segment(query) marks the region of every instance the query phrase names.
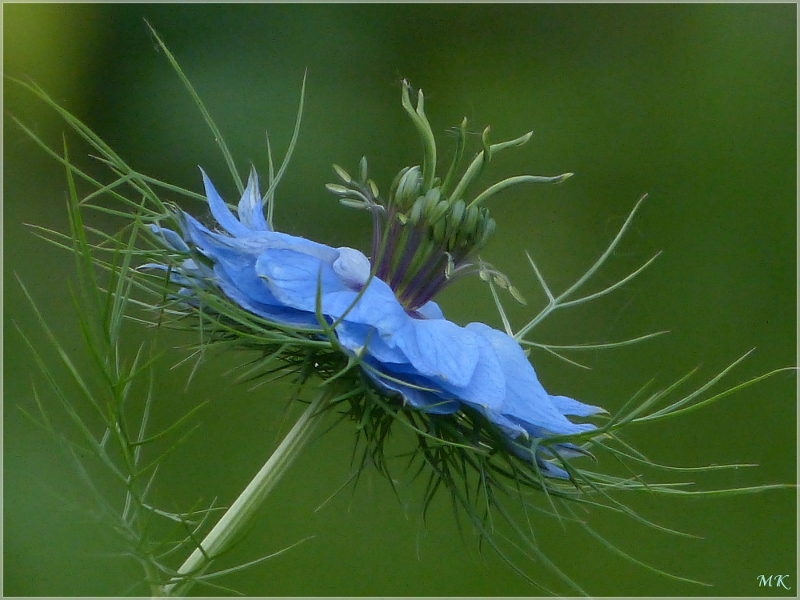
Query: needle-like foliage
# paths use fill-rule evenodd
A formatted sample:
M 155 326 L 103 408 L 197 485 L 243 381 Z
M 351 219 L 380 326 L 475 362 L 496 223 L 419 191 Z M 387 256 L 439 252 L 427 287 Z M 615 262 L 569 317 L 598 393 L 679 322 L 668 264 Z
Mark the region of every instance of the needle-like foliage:
M 322 413 L 335 414 L 355 427 L 355 474 L 374 467 L 395 485 L 397 440 L 410 441 L 405 469 L 424 481 L 423 516 L 439 493 L 449 496 L 459 518 L 523 577 L 543 591 L 554 594 L 520 558 L 531 558 L 551 571 L 570 591 L 585 593 L 573 578 L 547 558 L 534 533 L 537 520 L 550 517 L 577 524 L 615 553 L 672 578 L 686 579 L 640 562 L 595 531 L 588 522 L 604 510 L 619 513 L 658 530 L 675 533 L 638 515 L 625 501 L 631 492 L 667 495 L 728 495 L 766 491 L 783 485 L 694 490 L 686 480 L 660 479 L 658 474 L 694 474 L 746 465 L 680 467 L 659 465 L 623 440 L 627 428 L 684 416 L 786 369 L 720 388 L 720 383 L 747 354 L 703 383 L 690 385 L 694 372 L 659 390 L 648 383 L 613 416 L 569 398 L 544 394 L 536 403 L 551 402 L 557 417 L 534 417 L 511 406 L 507 390 L 494 405 L 466 393 L 477 374 L 464 386 L 436 378 L 437 358 L 418 359 L 398 330 L 384 336 L 373 317 L 358 321 L 379 285 L 410 318 L 402 333 L 442 317 L 430 315 L 433 294 L 471 273 L 487 282 L 506 333 L 473 324 L 431 340 L 462 340 L 468 330 L 501 359 L 510 356 L 507 345 L 540 348 L 574 364 L 570 351 L 619 347 L 649 340 L 663 331 L 616 342 L 565 346 L 535 341 L 536 328 L 553 312 L 602 298 L 631 281 L 657 257 L 600 291 L 581 294 L 584 285 L 610 260 L 645 198 L 640 199 L 608 247 L 582 276 L 562 292 L 554 292 L 529 254 L 526 259 L 548 303 L 515 331 L 501 303 L 498 288 L 522 299 L 508 279 L 477 256 L 495 230 L 485 201 L 514 184 L 565 181 L 570 173 L 554 177 L 520 176 L 505 179 L 468 199 L 468 190 L 496 153 L 528 142 L 530 135 L 490 145 L 488 127 L 482 138 L 482 148 L 459 178 L 459 165 L 466 143 L 466 121 L 461 125 L 456 156 L 444 179 L 436 177 L 437 149 L 420 90 L 415 106 L 405 83 L 401 103 L 423 140 L 423 165 L 403 169 L 384 199 L 362 160 L 357 178 L 335 166 L 340 183 L 327 186 L 344 205 L 370 212 L 375 233 L 366 270 L 357 277 L 335 257 L 354 257 L 342 250 L 327 262 L 325 247 L 274 233 L 275 190 L 299 136 L 305 84 L 291 144 L 276 173 L 269 147 L 269 180 L 263 197 L 253 174 L 245 187 L 220 131 L 177 63 L 156 34 L 158 42 L 207 122 L 243 199 L 235 218 L 207 181 L 204 194 L 180 188 L 134 170 L 87 126 L 33 84 L 15 81 L 58 112 L 113 174 L 110 182 L 100 182 L 72 162 L 67 153 L 50 148 L 23 123 L 16 123 L 67 170 L 70 231 L 65 233 L 34 227 L 35 233 L 74 254 L 79 278 L 75 302 L 93 377 L 82 372 L 37 311 L 37 316 L 76 392 L 66 389 L 28 335 L 21 331 L 53 397 L 75 427 L 71 435 L 55 429 L 38 387 L 33 390 L 39 412 L 31 416 L 60 439 L 74 460 L 77 472 L 95 490 L 81 457 L 89 454 L 108 470 L 125 491 L 119 503 L 96 493 L 97 506 L 142 566 L 153 595 L 183 595 L 196 583 L 218 586 L 211 581 L 274 555 L 229 570 L 210 571 L 214 560 L 232 545 L 311 434 Z M 238 380 L 256 383 L 287 379 L 295 383 L 296 398 L 314 398 L 285 441 L 233 505 L 211 526 L 220 507 L 213 505 L 175 513 L 150 502 L 160 462 L 188 434 L 202 404 L 167 429 L 154 432 L 148 426 L 156 392 L 153 365 L 160 359 L 158 331 L 175 328 L 195 336 L 185 355 L 198 369 L 204 357 L 233 350 L 245 357 Z M 241 265 L 251 248 L 260 261 L 267 251 L 296 252 L 278 266 L 298 266 L 310 256 L 317 261 L 303 284 L 303 303 L 288 294 L 274 272 L 251 261 L 272 296 L 248 296 L 250 281 L 223 269 Z M 165 194 L 208 203 L 225 233 L 213 232 L 161 197 Z M 126 320 L 143 325 L 156 335 L 132 353 L 123 343 Z M 92 212 L 123 218 L 122 230 L 110 233 L 92 226 Z M 350 293 L 341 309 L 331 309 L 332 293 Z M 392 342 L 405 353 L 400 357 L 378 345 Z M 591 419 L 591 423 L 572 423 L 565 415 Z M 354 343 L 356 326 L 368 326 Z M 326 279 L 326 264 L 339 279 Z

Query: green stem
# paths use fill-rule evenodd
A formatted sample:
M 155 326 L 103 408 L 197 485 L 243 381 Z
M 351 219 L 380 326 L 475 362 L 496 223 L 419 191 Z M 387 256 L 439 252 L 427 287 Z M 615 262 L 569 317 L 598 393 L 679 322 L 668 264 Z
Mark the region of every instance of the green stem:
M 155 566 L 150 562 L 144 560 L 143 564 L 147 579 L 150 583 L 149 585 L 152 598 L 162 598 L 165 594 L 165 586 L 159 585 L 158 582 L 160 574 Z
M 266 498 L 309 440 L 319 421 L 316 417 L 328 398 L 328 391 L 323 391 L 318 394 L 305 410 L 285 438 L 252 480 L 201 543 L 177 571 L 178 575 L 169 583 L 163 586 L 163 596 L 184 595 L 196 581 L 195 577 L 203 573 L 214 558 L 227 548 L 254 515 Z

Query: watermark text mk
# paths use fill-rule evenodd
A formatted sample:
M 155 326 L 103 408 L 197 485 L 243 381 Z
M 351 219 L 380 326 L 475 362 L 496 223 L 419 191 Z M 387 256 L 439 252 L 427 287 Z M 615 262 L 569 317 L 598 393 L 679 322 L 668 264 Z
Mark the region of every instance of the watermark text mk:
M 774 581 L 774 587 L 782 587 L 787 590 L 791 590 L 792 588 L 787 586 L 784 580 L 789 578 L 789 575 L 771 575 L 767 576 L 763 575 L 759 575 L 757 579 L 759 587 L 773 587 L 773 579 Z

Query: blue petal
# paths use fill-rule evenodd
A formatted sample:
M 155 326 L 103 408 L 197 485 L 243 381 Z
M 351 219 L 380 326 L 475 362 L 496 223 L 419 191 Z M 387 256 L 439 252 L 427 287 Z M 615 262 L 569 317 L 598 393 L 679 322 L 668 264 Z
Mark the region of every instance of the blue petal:
M 177 284 L 183 286 L 191 285 L 191 281 L 182 274 L 178 272 L 170 271 L 169 267 L 166 265 L 155 263 L 147 263 L 139 266 L 136 270 L 145 271 L 157 270 L 169 273 L 169 281 Z
M 465 386 L 455 386 L 445 382 L 441 384 L 444 389 L 453 393 L 460 399 L 478 408 L 494 412 L 500 409 L 505 399 L 506 393 L 506 382 L 502 367 L 495 351 L 491 344 L 484 338 L 480 336 L 473 336 L 479 352 L 479 357 L 471 378 Z
M 445 399 L 434 393 L 423 385 L 407 384 L 403 382 L 402 378 L 387 372 L 377 369 L 368 368 L 363 370 L 374 381 L 386 389 L 399 393 L 407 403 L 416 409 L 435 414 L 452 414 L 460 408 L 460 403 L 452 399 Z
M 425 304 L 416 310 L 418 313 L 427 319 L 444 319 L 444 315 L 438 304 L 433 301 L 430 301 Z
M 280 302 L 289 307 L 314 313 L 318 293 L 324 296 L 329 293 L 347 290 L 338 278 L 330 265 L 316 257 L 292 250 L 280 249 L 267 249 L 259 256 L 255 264 L 255 274 L 263 279 L 269 289 Z
M 325 245 L 310 241 L 303 238 L 277 232 L 266 231 L 260 232 L 248 230 L 246 235 L 242 237 L 233 237 L 211 231 L 189 214 L 183 213 L 182 217 L 185 223 L 185 233 L 189 241 L 195 244 L 202 253 L 213 259 L 228 254 L 232 259 L 234 254 L 247 254 L 256 257 L 268 249 L 289 249 L 316 257 L 330 264 L 340 256 L 338 251 Z
M 325 313 L 336 318 L 346 314 L 346 320 L 355 323 L 372 326 L 376 329 L 379 336 L 391 346 L 395 346 L 394 336 L 396 332 L 404 327 L 411 319 L 400 304 L 387 284 L 378 278 L 373 278 L 365 289 L 360 292 L 348 289 L 327 295 L 324 299 L 324 309 Z
M 239 285 L 230 279 L 223 269 L 215 269 L 216 283 L 225 294 L 234 302 L 241 307 L 265 319 L 279 324 L 301 326 L 318 330 L 319 324 L 314 314 L 304 311 L 300 311 L 280 305 L 264 303 L 257 300 L 250 295 L 243 292 Z
M 535 459 L 542 475 L 549 477 L 567 480 L 571 479 L 568 472 L 559 466 L 545 459 L 545 454 L 552 457 L 552 453 L 544 452 L 545 448 L 537 447 L 535 454 Z M 530 447 L 527 445 L 518 441 L 512 441 L 507 446 L 518 456 L 527 461 L 531 461 L 534 457 Z
M 407 314 L 387 284 L 379 279 L 373 277 L 356 305 L 351 307 L 357 296 L 355 292 L 325 295 L 324 300 L 324 313 L 337 319 L 348 310 L 345 319 L 351 322 L 374 326 L 386 346 L 399 348 L 419 375 L 431 378 L 438 385 L 445 383 L 451 386 L 464 387 L 470 382 L 479 359 L 479 341 L 476 335 L 453 323 L 443 319 L 414 319 Z
M 584 417 L 600 414 L 607 413 L 606 410 L 600 407 L 587 404 L 581 402 L 565 396 L 559 396 L 551 395 L 550 397 L 553 403 L 560 412 L 565 415 Z
M 485 409 L 481 411 L 489 421 L 499 428 L 504 434 L 513 440 L 521 437 L 528 438 L 528 433 L 524 427 L 501 414 L 495 411 L 489 409 Z
M 438 382 L 460 387 L 467 386 L 477 366 L 479 356 L 478 341 L 474 334 L 446 320 L 418 320 L 409 318 L 407 324 L 395 333 L 393 341 L 404 353 L 420 374 L 432 378 Z
M 256 258 L 248 255 L 238 255 L 231 257 L 220 257 L 215 266 L 215 272 L 218 276 L 224 273 L 228 282 L 240 292 L 258 303 L 276 306 L 285 304 L 276 298 L 265 281 L 256 275 Z
M 364 352 L 382 364 L 408 364 L 408 360 L 404 353 L 397 347 L 388 345 L 381 337 L 375 328 L 371 326 L 344 320 L 336 328 L 337 337 L 340 344 L 354 354 L 360 354 Z
M 180 267 L 181 272 L 196 279 L 201 280 L 205 278 L 211 277 L 212 273 L 211 269 L 205 265 L 190 258 L 183 261 Z
M 243 253 L 253 253 L 262 246 L 264 242 L 253 241 L 248 238 L 237 238 L 211 231 L 196 219 L 187 213 L 183 213 L 183 219 L 185 227 L 184 233 L 188 241 L 194 244 L 202 253 L 211 258 L 215 258 L 215 253 L 219 251 L 238 254 Z
M 258 179 L 255 169 L 251 169 L 247 186 L 242 196 L 238 205 L 238 214 L 240 222 L 246 227 L 253 231 L 272 231 L 264 216 L 262 200 L 259 192 Z
M 188 253 L 190 250 L 182 238 L 175 232 L 169 229 L 163 228 L 156 224 L 150 224 L 149 228 L 153 234 L 157 237 L 168 247 L 179 252 L 183 252 Z
M 506 397 L 501 408 L 497 412 L 520 424 L 531 434 L 537 436 L 542 431 L 552 434 L 568 434 L 581 432 L 595 427 L 589 424 L 575 424 L 568 420 L 557 408 L 538 380 L 534 370 L 518 343 L 512 338 L 504 333 L 480 323 L 470 323 L 467 328 L 485 337 L 493 346 L 502 367 L 506 380 Z
M 574 457 L 591 456 L 591 454 L 575 444 L 565 442 L 551 445 L 550 446 L 542 445 L 538 447 L 539 452 L 544 456 L 551 457 L 559 456 L 569 458 Z
M 217 222 L 230 234 L 234 236 L 246 236 L 251 232 L 231 212 L 214 187 L 207 175 L 201 168 L 204 185 L 210 209 Z
M 362 252 L 346 247 L 341 247 L 337 249 L 339 256 L 332 264 L 333 270 L 343 283 L 348 287 L 354 290 L 360 290 L 369 278 L 371 270 L 371 266 L 368 258 Z
M 565 470 L 549 461 L 540 459 L 539 460 L 537 455 L 537 463 L 543 476 L 567 480 L 571 479 L 569 473 Z
M 159 270 L 169 273 L 169 278 L 171 282 L 184 286 L 200 286 L 204 285 L 204 281 L 213 275 L 213 272 L 204 265 L 198 263 L 192 259 L 186 259 L 178 266 L 171 270 L 167 265 L 156 263 L 148 263 L 140 265 L 136 270 Z

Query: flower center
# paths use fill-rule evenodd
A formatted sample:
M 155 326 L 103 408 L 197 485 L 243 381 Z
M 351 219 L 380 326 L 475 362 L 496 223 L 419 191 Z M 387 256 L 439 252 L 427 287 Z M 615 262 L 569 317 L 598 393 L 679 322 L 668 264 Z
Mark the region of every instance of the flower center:
M 475 205 L 467 206 L 463 200 L 443 197 L 441 186 L 434 186 L 424 191 L 419 167 L 412 167 L 401 172 L 397 187 L 390 192 L 382 230 L 372 232 L 380 238 L 375 245 L 378 253 L 372 259 L 376 269 L 376 275 L 387 283 L 407 310 L 415 310 L 430 300 L 443 288 L 475 264 L 472 260 L 486 244 L 495 229 L 495 223 L 486 208 Z
M 376 184 L 367 177 L 367 161 L 362 157 L 357 180 L 340 167 L 333 165 L 342 184 L 327 184 L 328 190 L 339 196 L 341 203 L 348 207 L 369 210 L 373 219 L 373 236 L 370 260 L 375 275 L 388 284 L 407 311 L 413 313 L 454 280 L 466 274 L 479 273 L 481 277 L 509 290 L 516 299 L 522 302 L 521 296 L 504 275 L 478 258 L 478 253 L 487 243 L 494 232 L 496 224 L 483 202 L 505 188 L 521 183 L 532 182 L 560 183 L 573 174 L 569 173 L 553 177 L 523 175 L 505 179 L 491 186 L 470 200 L 466 200 L 468 188 L 479 176 L 494 154 L 504 149 L 522 145 L 530 139 L 531 132 L 510 141 L 490 145 L 488 140 L 489 128 L 484 129 L 482 140 L 483 148 L 456 182 L 466 140 L 466 118 L 460 125 L 456 151 L 448 173 L 443 180 L 435 176 L 437 151 L 434 136 L 424 112 L 424 97 L 421 89 L 417 95 L 417 106 L 413 107 L 409 96 L 410 86 L 404 81 L 402 87 L 402 105 L 411 118 L 423 141 L 424 159 L 422 166 L 406 167 L 399 172 L 391 186 L 388 198 L 381 198 Z

